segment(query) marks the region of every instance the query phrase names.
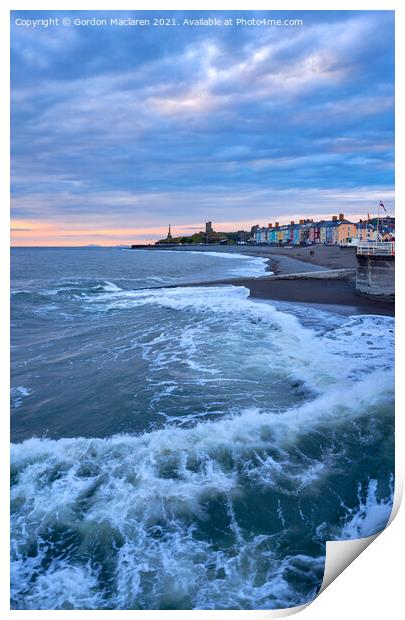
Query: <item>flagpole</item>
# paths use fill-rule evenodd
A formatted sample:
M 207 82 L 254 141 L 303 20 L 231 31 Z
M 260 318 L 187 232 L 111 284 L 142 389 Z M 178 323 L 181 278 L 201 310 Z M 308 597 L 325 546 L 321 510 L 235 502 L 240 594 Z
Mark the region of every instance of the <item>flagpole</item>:
M 377 236 L 376 240 L 378 243 L 379 239 L 379 232 L 380 214 L 380 210 L 381 200 L 378 206 L 378 210 L 377 225 Z

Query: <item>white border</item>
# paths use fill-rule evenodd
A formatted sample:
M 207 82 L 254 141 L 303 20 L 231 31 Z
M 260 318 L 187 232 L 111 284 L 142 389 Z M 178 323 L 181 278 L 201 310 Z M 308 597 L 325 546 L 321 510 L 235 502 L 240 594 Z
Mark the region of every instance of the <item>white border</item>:
M 397 619 L 403 614 L 403 572 L 401 552 L 404 548 L 405 514 L 403 508 L 391 526 L 347 569 L 332 586 L 306 609 L 303 616 L 311 619 L 374 618 Z M 294 1 L 272 2 L 261 0 L 229 0 L 147 1 L 131 2 L 127 0 L 106 1 L 72 0 L 68 4 L 48 1 L 5 1 L 0 7 L 2 51 L 0 58 L 3 76 L 9 75 L 9 10 L 16 10 L 175 10 L 179 9 L 266 10 L 396 10 L 396 60 L 397 64 L 396 115 L 396 170 L 405 170 L 401 149 L 398 148 L 398 141 L 404 134 L 404 122 L 399 112 L 405 108 L 399 59 L 405 58 L 404 43 L 400 40 L 405 37 L 404 12 L 400 0 L 384 2 L 380 0 L 358 1 Z M 0 323 L 2 350 L 1 431 L 2 449 L 0 453 L 2 472 L 9 472 L 9 454 L 8 389 L 9 377 L 8 342 L 9 307 L 8 303 L 9 245 L 8 229 L 9 179 L 8 166 L 2 165 L 2 201 L 0 233 L 2 310 L 2 319 Z M 192 616 L 202 618 L 267 618 L 287 615 L 281 609 L 279 613 L 264 611 L 166 611 L 63 611 L 64 618 L 77 618 L 79 613 L 88 619 L 99 618 L 100 612 L 105 619 L 115 616 L 154 620 L 159 617 L 169 620 Z M 24 618 L 56 618 L 61 611 L 10 611 L 8 582 L 9 568 L 8 548 L 9 532 L 9 493 L 8 474 L 2 473 L 1 484 L 2 513 L 0 556 L 0 608 L 3 618 L 15 617 L 24 614 Z M 404 430 L 403 390 L 400 379 L 403 368 L 402 350 L 403 332 L 401 324 L 397 328 L 397 359 L 396 474 L 395 513 L 398 509 L 403 488 L 405 467 Z M 9 89 L 7 80 L 2 89 L 2 162 L 9 162 Z M 396 181 L 397 229 L 403 228 L 403 175 L 399 174 Z M 397 249 L 397 274 L 401 273 L 403 263 L 402 250 L 400 245 Z M 403 292 L 397 275 L 397 307 L 402 308 Z

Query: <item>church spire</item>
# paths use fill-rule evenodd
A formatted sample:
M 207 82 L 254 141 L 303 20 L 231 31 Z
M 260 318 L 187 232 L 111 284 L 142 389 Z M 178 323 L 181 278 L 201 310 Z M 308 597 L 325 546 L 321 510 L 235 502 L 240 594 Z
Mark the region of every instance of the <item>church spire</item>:
M 168 234 L 167 236 L 167 240 L 172 240 L 171 229 L 171 225 L 169 224 Z

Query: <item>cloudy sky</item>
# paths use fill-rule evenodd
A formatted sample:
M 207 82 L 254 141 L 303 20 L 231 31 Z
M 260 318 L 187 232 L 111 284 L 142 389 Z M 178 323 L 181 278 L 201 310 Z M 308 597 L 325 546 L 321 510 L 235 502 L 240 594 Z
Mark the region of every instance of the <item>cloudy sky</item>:
M 175 234 L 188 234 L 200 229 L 206 220 L 212 220 L 216 230 L 230 230 L 273 221 L 287 222 L 300 216 L 327 217 L 342 210 L 350 218 L 375 213 L 380 198 L 392 214 L 394 209 L 393 124 L 394 94 L 394 21 L 393 12 L 244 12 L 244 18 L 303 19 L 303 26 L 275 27 L 119 27 L 63 26 L 30 28 L 16 25 L 15 19 L 61 18 L 162 17 L 156 12 L 18 12 L 12 13 L 12 233 L 14 245 L 48 245 L 115 244 L 149 241 L 165 236 L 169 221 Z M 181 24 L 186 17 L 240 17 L 242 13 L 219 11 L 169 12 Z

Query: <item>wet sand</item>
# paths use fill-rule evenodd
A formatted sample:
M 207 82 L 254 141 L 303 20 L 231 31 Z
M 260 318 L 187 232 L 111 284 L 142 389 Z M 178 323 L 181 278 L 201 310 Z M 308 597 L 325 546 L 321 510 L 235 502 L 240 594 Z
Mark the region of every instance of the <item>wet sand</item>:
M 342 279 L 331 278 L 315 279 L 305 277 L 305 273 L 335 269 L 356 269 L 357 264 L 355 251 L 352 247 L 343 249 L 333 246 L 308 247 L 289 248 L 255 247 L 237 246 L 234 251 L 255 256 L 262 256 L 269 259 L 268 269 L 276 275 L 295 274 L 303 274 L 299 279 L 289 280 L 272 279 L 271 277 L 255 278 L 240 278 L 226 283 L 249 288 L 251 298 L 297 303 L 317 307 L 344 315 L 361 314 L 371 314 L 389 316 L 395 316 L 395 304 L 384 300 L 375 300 L 356 294 L 354 276 L 348 276 Z M 314 252 L 314 256 L 309 255 L 311 248 Z M 229 249 L 224 247 L 222 251 Z
M 242 246 L 234 245 L 196 245 L 194 246 L 175 246 L 161 247 L 151 246 L 151 251 L 165 251 L 165 249 L 188 252 L 193 251 L 201 252 L 208 251 L 243 254 L 266 257 L 272 261 L 274 273 L 295 273 L 301 271 L 314 271 L 318 269 L 356 269 L 356 253 L 355 248 L 341 248 L 337 246 L 326 246 L 320 245 L 312 246 L 286 247 L 246 245 Z M 314 251 L 314 257 L 309 253 Z
M 390 316 L 395 316 L 395 307 L 393 303 L 373 300 L 359 296 L 355 291 L 354 282 L 350 280 L 328 279 L 317 280 L 313 279 L 279 280 L 246 278 L 232 281 L 233 285 L 244 286 L 250 290 L 250 296 L 254 298 L 270 300 L 301 303 L 307 305 L 315 306 L 343 314 L 372 314 Z
M 247 254 L 250 256 L 263 256 L 279 263 L 281 268 L 292 260 L 297 261 L 303 265 L 309 263 L 312 267 L 316 266 L 325 269 L 356 269 L 356 252 L 355 248 L 340 248 L 339 246 L 323 245 L 291 247 L 283 247 L 259 245 L 183 245 L 181 246 L 150 246 L 150 251 L 164 252 L 166 249 L 178 252 L 221 252 L 241 254 Z M 309 253 L 314 251 L 314 257 Z M 303 267 L 303 271 L 307 270 Z M 311 271 L 316 271 L 312 268 Z
M 394 316 L 395 312 L 394 303 L 381 300 L 375 300 L 359 296 L 355 290 L 354 278 L 350 276 L 344 279 L 326 278 L 319 280 L 304 277 L 306 273 L 334 269 L 356 269 L 357 264 L 355 248 L 341 248 L 337 246 L 282 247 L 262 246 L 224 246 L 209 245 L 205 246 L 181 246 L 174 249 L 178 251 L 209 251 L 244 254 L 265 257 L 269 260 L 268 269 L 276 275 L 291 274 L 303 274 L 299 279 L 289 280 L 280 280 L 269 277 L 255 278 L 241 278 L 219 282 L 214 284 L 231 284 L 237 286 L 244 286 L 249 289 L 251 298 L 298 303 L 321 308 L 343 314 L 370 314 Z M 194 285 L 212 285 L 213 283 L 204 282 Z M 165 251 L 163 247 L 157 251 Z M 314 255 L 309 254 L 314 250 Z
M 320 246 L 296 247 L 279 247 L 269 247 L 269 248 L 257 246 L 252 254 L 253 255 L 259 254 L 263 256 L 268 256 L 280 264 L 283 274 L 283 267 L 287 261 L 298 261 L 303 264 L 311 266 L 311 270 L 316 270 L 316 266 L 325 269 L 356 269 L 356 253 L 355 248 L 341 248 L 338 246 L 328 246 L 318 245 Z M 313 257 L 309 252 L 314 251 Z

